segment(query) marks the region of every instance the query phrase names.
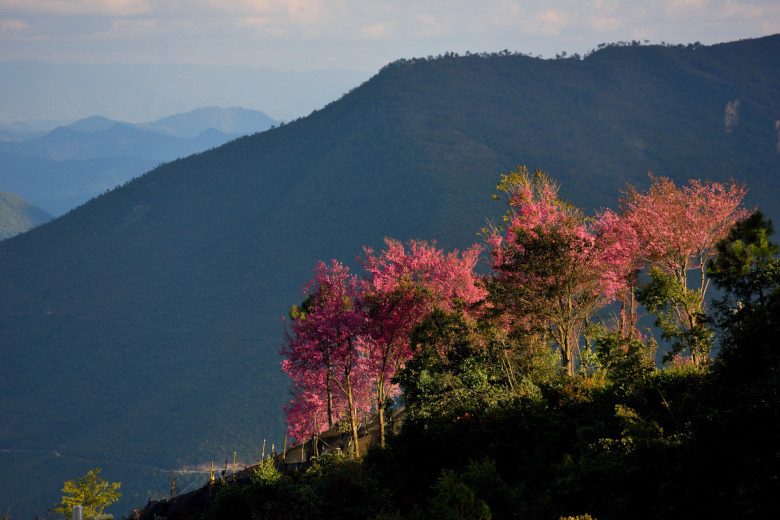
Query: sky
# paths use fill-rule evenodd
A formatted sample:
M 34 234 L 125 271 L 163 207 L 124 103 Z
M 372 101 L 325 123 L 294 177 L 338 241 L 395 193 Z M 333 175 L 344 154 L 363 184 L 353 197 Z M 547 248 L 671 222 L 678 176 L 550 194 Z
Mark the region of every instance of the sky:
M 245 65 L 295 71 L 338 69 L 376 71 L 393 60 L 457 52 L 492 52 L 506 50 L 551 58 L 561 52 L 585 54 L 601 43 L 626 41 L 711 44 L 780 33 L 780 2 L 776 0 L 544 0 L 289 0 L 0 0 L 0 60 L 37 59 L 53 63 L 173 63 Z

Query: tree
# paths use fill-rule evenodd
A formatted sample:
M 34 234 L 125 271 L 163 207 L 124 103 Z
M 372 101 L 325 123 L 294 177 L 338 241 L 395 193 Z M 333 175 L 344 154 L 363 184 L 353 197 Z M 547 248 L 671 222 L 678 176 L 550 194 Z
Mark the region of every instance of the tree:
M 636 231 L 626 219 L 611 210 L 607 209 L 599 213 L 593 227 L 601 257 L 601 265 L 602 269 L 601 282 L 608 293 L 615 294 L 621 303 L 621 309 L 616 329 L 619 336 L 630 340 L 637 335 L 636 325 L 638 320 L 638 307 L 635 294 L 639 274 L 646 265 L 646 261 L 643 257 L 640 241 Z
M 326 424 L 319 423 L 323 403 L 327 408 L 327 422 L 332 425 L 334 412 L 340 407 L 346 411 L 351 428 L 355 455 L 359 456 L 357 428 L 357 417 L 360 410 L 368 406 L 367 402 L 356 401 L 356 397 L 361 394 L 355 389 L 365 382 L 365 377 L 361 377 L 361 347 L 365 321 L 357 277 L 351 274 L 347 268 L 333 259 L 331 266 L 319 261 L 313 271 L 314 277 L 303 291 L 312 295 L 301 311 L 292 313 L 293 322 L 286 334 L 280 353 L 285 359 L 281 366 L 296 385 L 296 399 L 286 409 L 290 432 L 296 436 L 304 431 L 323 430 Z M 342 400 L 334 405 L 336 391 Z M 312 413 L 311 418 L 305 417 L 304 413 Z
M 553 339 L 560 349 L 564 366 L 570 375 L 574 373 L 581 335 L 593 313 L 611 298 L 610 287 L 601 283 L 604 271 L 594 234 L 589 229 L 581 211 L 558 197 L 558 185 L 539 169 L 532 175 L 524 166 L 503 177 L 497 187 L 508 194 L 510 210 L 505 218 L 508 227 L 504 231 L 497 227 L 488 230 L 488 241 L 491 247 L 493 273 L 490 280 L 491 302 L 499 312 L 510 313 L 512 320 L 511 327 L 538 332 Z
M 447 312 L 437 309 L 422 323 L 414 331 L 411 338 L 414 354 L 396 374 L 393 380 L 403 388 L 406 420 L 415 421 L 427 421 L 433 418 L 446 418 L 452 421 L 459 416 L 466 416 L 495 405 L 499 400 L 510 397 L 509 384 L 504 376 L 500 360 L 479 335 L 476 322 L 467 318 L 462 312 Z
M 734 223 L 748 215 L 741 205 L 746 191 L 744 186 L 732 183 L 718 183 L 690 180 L 687 186 L 678 189 L 670 179 L 651 176 L 651 186 L 647 192 L 641 193 L 630 186 L 620 202 L 622 216 L 636 233 L 644 260 L 651 264 L 651 282 L 638 292 L 639 301 L 659 317 L 658 325 L 663 327 L 665 338 L 675 340 L 672 346 L 675 353 L 688 349 L 695 365 L 702 365 L 708 359 L 712 335 L 706 323 L 705 295 L 709 284 L 706 267 L 708 261 L 716 255 L 716 244 L 727 235 Z M 689 288 L 689 274 L 697 272 L 696 279 Z
M 717 256 L 708 263 L 708 273 L 717 286 L 726 292 L 726 301 L 730 307 L 728 311 L 735 314 L 741 309 L 757 306 L 759 308 L 766 308 L 768 292 L 775 281 L 779 267 L 776 257 L 779 247 L 768 240 L 774 231 L 772 222 L 766 219 L 761 211 L 757 210 L 748 218 L 735 224 L 727 236 L 716 245 Z
M 451 310 L 457 308 L 465 308 L 483 299 L 486 292 L 478 286 L 474 268 L 482 248 L 474 246 L 461 254 L 457 251 L 446 254 L 433 244 L 417 241 L 409 241 L 408 250 L 399 241 L 385 239 L 387 248 L 377 255 L 370 248 L 366 248 L 363 264 L 367 274 L 363 284 L 363 293 L 367 315 L 368 340 L 365 344 L 367 366 L 376 395 L 376 409 L 379 416 L 380 430 L 380 444 L 384 447 L 385 437 L 384 410 L 393 394 L 397 391 L 397 385 L 392 385 L 392 379 L 396 372 L 412 355 L 410 337 L 414 329 L 428 317 L 434 309 Z
M 105 507 L 117 501 L 121 496 L 120 490 L 121 482 L 110 483 L 99 477 L 100 468 L 91 469 L 84 477 L 74 480 L 69 480 L 64 483 L 62 502 L 54 511 L 61 514 L 67 520 L 71 520 L 73 507 L 79 505 L 84 507 L 84 518 L 102 515 Z
M 721 289 L 724 295 L 714 302 L 718 313 L 717 323 L 723 332 L 724 340 L 720 355 L 721 362 L 725 360 L 732 368 L 743 370 L 748 379 L 773 370 L 767 360 L 777 361 L 777 344 L 770 335 L 780 329 L 780 262 L 777 257 L 779 247 L 769 240 L 774 228 L 759 210 L 748 218 L 739 222 L 733 227 L 728 236 L 717 244 L 718 256 L 709 262 L 708 271 L 717 287 Z

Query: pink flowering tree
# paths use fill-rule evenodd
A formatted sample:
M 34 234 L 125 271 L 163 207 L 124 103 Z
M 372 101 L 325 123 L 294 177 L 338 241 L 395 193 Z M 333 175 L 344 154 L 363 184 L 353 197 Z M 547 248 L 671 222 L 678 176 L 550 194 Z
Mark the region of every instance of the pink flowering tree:
M 651 265 L 651 282 L 638 292 L 639 301 L 652 312 L 658 315 L 658 324 L 664 331 L 664 337 L 673 340 L 673 353 L 677 354 L 687 349 L 695 365 L 700 366 L 706 362 L 712 342 L 712 333 L 706 323 L 705 297 L 709 282 L 706 265 L 716 254 L 716 243 L 727 236 L 733 224 L 749 215 L 742 203 L 746 190 L 744 186 L 732 183 L 719 183 L 690 180 L 686 186 L 677 188 L 669 178 L 651 176 L 651 186 L 647 192 L 639 192 L 630 186 L 621 201 L 621 216 L 635 232 L 644 261 Z
M 639 274 L 646 266 L 646 261 L 637 232 L 623 215 L 608 209 L 599 213 L 593 227 L 596 237 L 597 246 L 601 256 L 601 283 L 607 293 L 614 294 L 621 304 L 621 308 L 615 331 L 623 338 L 629 340 L 637 336 L 638 306 L 635 295 Z
M 291 312 L 292 322 L 288 328 L 280 353 L 285 358 L 281 366 L 295 384 L 296 398 L 286 409 L 290 433 L 294 435 L 322 430 L 333 425 L 335 416 L 341 411 L 345 412 L 351 428 L 355 455 L 359 456 L 357 428 L 358 416 L 370 403 L 358 401 L 357 397 L 366 393 L 359 388 L 366 382 L 362 374 L 360 345 L 366 319 L 361 305 L 360 287 L 356 276 L 352 275 L 346 267 L 334 260 L 330 265 L 320 262 L 315 266 L 313 278 L 304 291 L 308 296 L 302 307 Z
M 327 424 L 327 412 L 323 402 L 323 393 L 315 387 L 306 387 L 293 383 L 293 392 L 294 397 L 288 404 L 283 406 L 288 426 L 288 434 L 293 438 L 301 442 L 313 435 L 321 432 Z
M 465 309 L 484 298 L 486 292 L 477 285 L 477 277 L 473 271 L 482 248 L 475 246 L 460 254 L 456 251 L 446 254 L 434 245 L 411 240 L 406 247 L 398 241 L 386 239 L 386 249 L 378 254 L 366 247 L 363 265 L 367 273 L 363 285 L 363 293 L 367 314 L 367 340 L 364 345 L 367 368 L 375 393 L 375 404 L 380 424 L 380 443 L 384 446 L 385 436 L 384 411 L 390 398 L 399 391 L 391 381 L 396 372 L 413 354 L 410 339 L 413 330 L 429 317 L 433 309 L 451 310 L 458 308 Z
M 521 331 L 531 338 L 550 338 L 559 346 L 563 365 L 570 375 L 574 373 L 576 360 L 583 331 L 596 310 L 606 304 L 615 295 L 615 285 L 602 285 L 602 255 L 581 211 L 558 197 L 558 185 L 541 171 L 531 174 L 526 167 L 522 167 L 504 176 L 497 187 L 509 195 L 509 210 L 505 218 L 505 230 L 495 227 L 486 231 L 491 250 L 493 272 L 490 282 L 492 304 L 511 318 L 510 328 Z

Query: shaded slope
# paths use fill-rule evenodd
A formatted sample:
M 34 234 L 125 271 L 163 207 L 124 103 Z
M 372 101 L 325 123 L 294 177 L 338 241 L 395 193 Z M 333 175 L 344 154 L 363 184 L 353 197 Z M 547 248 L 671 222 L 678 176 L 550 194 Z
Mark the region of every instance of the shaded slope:
M 546 169 L 561 182 L 563 195 L 588 208 L 611 205 L 627 181 L 645 186 L 647 170 L 681 179 L 693 176 L 721 180 L 734 176 L 751 184 L 753 200 L 773 216 L 780 214 L 774 195 L 780 167 L 773 124 L 780 115 L 779 37 L 707 48 L 609 47 L 584 59 L 546 61 L 520 56 L 473 56 L 397 62 L 339 100 L 304 119 L 163 166 L 49 224 L 0 244 L 0 372 L 0 449 L 52 450 L 89 459 L 86 468 L 108 463 L 166 466 L 224 458 L 235 449 L 245 461 L 258 456 L 263 437 L 281 443 L 282 423 L 279 406 L 287 391 L 276 354 L 281 337 L 281 318 L 300 297 L 299 290 L 317 259 L 354 260 L 363 244 L 380 248 L 382 237 L 436 239 L 445 248 L 470 246 L 486 216 L 499 216 L 504 209 L 489 198 L 498 175 L 522 163 Z M 724 128 L 724 106 L 738 97 L 743 108 L 739 126 L 727 134 Z M 56 501 L 57 489 L 46 491 Z

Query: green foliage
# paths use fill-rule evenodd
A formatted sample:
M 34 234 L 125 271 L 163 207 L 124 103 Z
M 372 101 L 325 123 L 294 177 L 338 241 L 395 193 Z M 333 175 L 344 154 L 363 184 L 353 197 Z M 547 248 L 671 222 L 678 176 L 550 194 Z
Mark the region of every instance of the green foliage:
M 758 304 L 764 305 L 765 286 L 772 283 L 773 273 L 776 269 L 778 246 L 768 240 L 773 233 L 772 221 L 767 220 L 761 211 L 757 210 L 750 217 L 734 226 L 727 237 L 717 244 L 717 255 L 708 265 L 708 273 L 717 285 L 744 305 L 751 303 L 756 299 Z
M 389 510 L 389 503 L 374 475 L 367 473 L 363 463 L 336 453 L 314 459 L 311 467 L 302 475 L 295 473 L 283 474 L 270 464 L 263 464 L 256 472 L 248 486 L 226 483 L 220 486 L 216 500 L 210 506 L 206 515 L 206 519 L 251 518 L 263 519 L 270 518 L 282 518 L 308 520 L 337 518 L 361 520 L 372 517 Z
M 650 312 L 658 316 L 655 325 L 662 329 L 662 338 L 671 341 L 671 351 L 665 355 L 664 362 L 670 362 L 673 356 L 687 350 L 696 364 L 702 364 L 708 357 L 713 345 L 714 333 L 710 325 L 708 316 L 703 312 L 701 291 L 691 290 L 680 283 L 674 275 L 663 271 L 660 267 L 654 266 L 650 268 L 650 282 L 636 291 L 637 300 Z
M 73 507 L 79 505 L 84 507 L 84 519 L 103 514 L 104 507 L 115 503 L 121 496 L 120 490 L 121 483 L 117 482 L 111 483 L 106 481 L 98 476 L 102 469 L 96 468 L 89 471 L 85 476 L 75 480 L 69 480 L 64 483 L 62 502 L 54 511 L 61 514 L 65 520 L 71 520 Z
M 634 392 L 643 385 L 646 379 L 655 369 L 655 354 L 657 347 L 654 341 L 644 342 L 637 338 L 626 338 L 617 333 L 609 333 L 598 336 L 595 341 L 595 348 L 598 358 L 602 365 L 608 379 L 617 389 L 627 395 Z
M 269 486 L 279 482 L 283 478 L 283 474 L 278 469 L 275 465 L 273 457 L 268 459 L 260 463 L 257 467 L 252 477 L 253 484 L 261 486 Z
M 434 518 L 446 520 L 490 520 L 492 516 L 488 505 L 482 500 L 475 497 L 474 493 L 461 479 L 454 471 L 443 470 L 434 487 L 434 494 L 429 505 L 427 518 Z
M 487 350 L 478 346 L 476 332 L 460 313 L 448 314 L 438 310 L 412 334 L 412 343 L 415 347 L 415 354 L 395 376 L 394 381 L 400 384 L 404 391 L 404 399 L 409 420 L 424 420 L 431 417 L 454 417 L 482 407 L 494 405 L 505 392 L 496 362 Z
M 778 246 L 768 240 L 773 232 L 772 222 L 767 220 L 760 211 L 756 211 L 747 219 L 733 227 L 727 238 L 717 244 L 718 256 L 708 266 L 709 273 L 716 285 L 723 290 L 724 296 L 715 302 L 720 326 L 733 334 L 751 326 L 750 321 L 769 319 L 772 307 L 780 296 L 780 262 L 777 258 Z
M 12 193 L 4 192 L 0 191 L 0 240 L 25 232 L 36 226 L 40 225 L 52 219 L 50 214 L 38 207 L 34 206 Z
M 780 340 L 779 319 L 756 327 L 753 336 L 728 344 L 727 354 L 704 368 L 676 361 L 660 371 L 650 364 L 654 345 L 606 334 L 596 338 L 596 352 L 603 365 L 600 372 L 538 381 L 538 393 L 520 394 L 470 409 L 469 415 L 458 415 L 441 406 L 422 407 L 426 415 L 405 422 L 401 433 L 388 439 L 388 448 L 372 450 L 357 462 L 335 454 L 317 459 L 305 474 L 281 474 L 270 466 L 262 466 L 240 498 L 235 489 L 226 490 L 219 509 L 214 509 L 208 518 L 373 518 L 377 520 L 413 520 L 424 518 L 477 518 L 543 520 L 551 518 L 636 518 L 641 519 L 714 518 L 775 518 L 780 512 L 776 499 L 780 466 L 776 448 L 780 435 L 775 425 L 780 418 L 780 356 L 775 348 L 755 348 L 756 343 L 776 346 Z M 484 352 L 469 341 L 471 331 L 457 315 L 439 314 L 418 331 L 418 338 L 465 353 Z M 436 382 L 439 370 L 458 375 L 461 382 L 473 369 L 453 355 L 450 362 L 422 364 Z M 747 372 L 736 367 L 746 359 L 733 353 L 745 349 L 751 352 L 750 362 L 763 370 Z M 442 388 L 433 384 L 418 396 L 437 398 Z M 422 371 L 409 371 L 409 378 Z

